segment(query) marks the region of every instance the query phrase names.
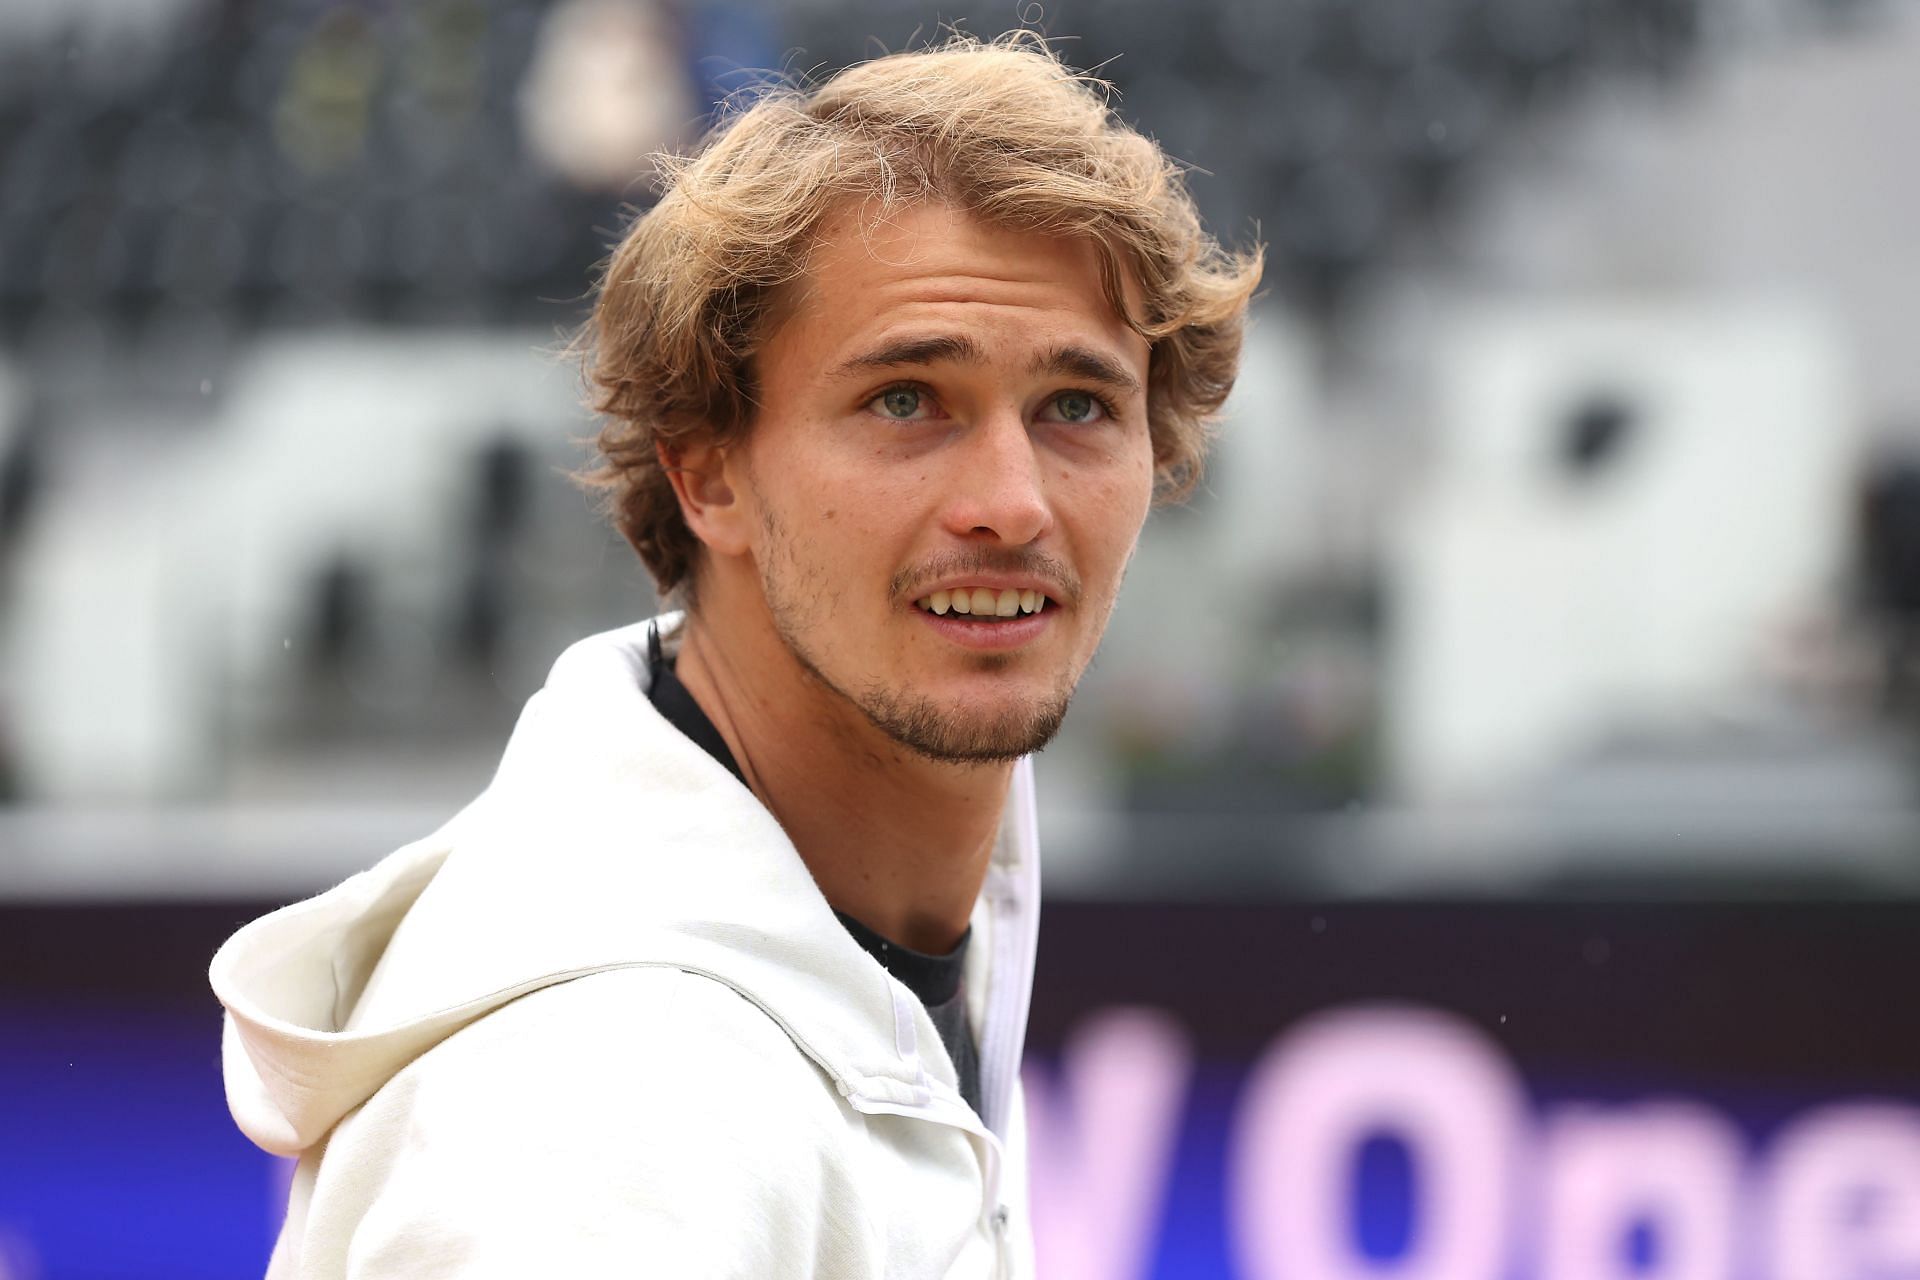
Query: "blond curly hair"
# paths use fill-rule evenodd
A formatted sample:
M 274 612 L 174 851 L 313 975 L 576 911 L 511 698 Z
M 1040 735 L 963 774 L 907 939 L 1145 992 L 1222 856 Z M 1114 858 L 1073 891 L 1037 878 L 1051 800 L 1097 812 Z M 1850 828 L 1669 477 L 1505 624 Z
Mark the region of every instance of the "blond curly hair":
M 859 63 L 812 88 L 773 88 L 736 107 L 693 155 L 661 157 L 662 196 L 627 232 L 606 266 L 580 346 L 594 409 L 602 416 L 597 465 L 582 478 L 605 491 L 607 513 L 647 565 L 663 594 L 691 584 L 700 545 L 682 517 L 663 459 L 689 439 L 733 442 L 750 427 L 755 407 L 754 355 L 776 323 L 783 287 L 802 279 L 815 231 L 835 211 L 874 202 L 879 212 L 924 199 L 945 201 L 991 224 L 1023 231 L 1090 239 L 1099 251 L 1106 299 L 1151 346 L 1147 398 L 1159 496 L 1185 496 L 1200 475 L 1213 421 L 1236 376 L 1246 307 L 1263 269 L 1260 249 L 1230 255 L 1204 230 L 1181 173 L 1154 142 L 1116 118 L 1104 82 L 1073 72 L 1036 34 L 1017 32 L 990 42 L 957 35 L 934 47 Z M 1139 311 L 1130 310 L 1122 290 L 1127 275 L 1135 282 Z

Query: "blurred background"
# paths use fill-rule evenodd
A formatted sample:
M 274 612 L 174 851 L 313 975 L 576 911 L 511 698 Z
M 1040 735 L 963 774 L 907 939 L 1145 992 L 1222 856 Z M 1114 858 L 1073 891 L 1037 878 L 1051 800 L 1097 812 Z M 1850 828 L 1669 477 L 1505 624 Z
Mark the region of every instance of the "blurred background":
M 224 1116 L 205 960 L 247 918 L 324 888 L 438 824 L 485 784 L 519 707 L 567 642 L 657 608 L 643 569 L 567 478 L 593 432 L 565 346 L 601 258 L 647 195 L 645 154 L 697 140 L 716 103 L 776 72 L 813 75 L 962 26 L 980 36 L 1032 25 L 1117 86 L 1119 110 L 1176 155 L 1220 238 L 1268 245 L 1270 272 L 1206 486 L 1151 520 L 1108 641 L 1040 771 L 1049 899 L 1031 1057 L 1039 1240 L 1047 1277 L 1837 1280 L 1920 1276 L 1920 631 L 1920 358 L 1909 348 L 1920 283 L 1920 6 L 1897 0 L 1129 0 L 930 7 L 882 0 L 7 0 L 0 8 L 0 1279 L 258 1275 L 277 1224 L 285 1167 L 248 1147 Z

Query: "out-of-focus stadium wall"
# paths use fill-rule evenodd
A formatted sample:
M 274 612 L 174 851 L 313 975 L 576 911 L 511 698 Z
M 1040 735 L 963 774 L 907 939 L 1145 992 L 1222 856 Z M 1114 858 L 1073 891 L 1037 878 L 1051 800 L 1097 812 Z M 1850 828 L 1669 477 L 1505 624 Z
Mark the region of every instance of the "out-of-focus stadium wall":
M 1910 908 L 1887 903 L 1334 903 L 1056 903 L 1047 911 L 1026 1076 L 1033 1141 L 1033 1208 L 1044 1275 L 1051 1280 L 1237 1277 L 1259 1280 L 1548 1280 L 1571 1276 L 1802 1280 L 1901 1275 L 1919 1260 L 1911 1228 L 1920 1209 L 1920 1037 L 1905 990 L 1920 951 Z M 258 1275 L 279 1220 L 289 1166 L 250 1147 L 229 1124 L 218 1088 L 218 1018 L 198 986 L 204 953 L 264 902 L 0 906 L 0 1080 L 9 1140 L 0 1147 L 0 1276 L 177 1279 Z

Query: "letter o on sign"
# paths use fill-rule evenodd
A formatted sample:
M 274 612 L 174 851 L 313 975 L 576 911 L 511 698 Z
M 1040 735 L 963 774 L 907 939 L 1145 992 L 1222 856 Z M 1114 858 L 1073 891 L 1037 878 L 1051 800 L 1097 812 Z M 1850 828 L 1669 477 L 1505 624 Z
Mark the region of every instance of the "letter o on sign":
M 1229 1208 L 1239 1263 L 1247 1276 L 1260 1280 L 1498 1280 L 1508 1273 L 1517 1149 L 1523 1132 L 1525 1095 L 1520 1082 L 1497 1046 L 1464 1020 L 1427 1009 L 1373 1007 L 1336 1010 L 1307 1019 L 1271 1047 L 1252 1073 L 1234 1133 Z M 1350 1175 L 1360 1143 L 1384 1129 L 1395 1133 L 1411 1151 L 1417 1207 L 1413 1237 L 1403 1257 L 1385 1262 L 1368 1259 L 1357 1250 Z

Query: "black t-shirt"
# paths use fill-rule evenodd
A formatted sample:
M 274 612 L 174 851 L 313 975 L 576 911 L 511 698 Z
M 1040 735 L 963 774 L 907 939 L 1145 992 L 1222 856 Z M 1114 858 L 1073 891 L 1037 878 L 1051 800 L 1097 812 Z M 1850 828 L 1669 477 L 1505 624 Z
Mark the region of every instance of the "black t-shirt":
M 977 1111 L 981 1108 L 978 1053 L 967 1018 L 964 966 L 970 939 L 970 927 L 950 954 L 936 956 L 916 951 L 889 940 L 852 917 L 836 910 L 835 915 L 858 943 L 923 1003 L 938 1031 L 957 1070 L 962 1097 Z M 720 733 L 675 673 L 673 663 L 660 653 L 656 640 L 650 647 L 651 682 L 648 697 L 666 719 L 744 782 L 744 777 Z

